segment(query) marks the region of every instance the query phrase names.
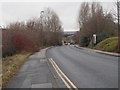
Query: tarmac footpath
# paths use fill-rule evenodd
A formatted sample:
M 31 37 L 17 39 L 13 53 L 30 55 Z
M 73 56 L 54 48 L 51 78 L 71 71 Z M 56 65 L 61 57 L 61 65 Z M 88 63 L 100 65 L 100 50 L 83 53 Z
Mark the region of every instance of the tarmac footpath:
M 64 87 L 59 85 L 58 85 L 57 81 L 60 82 L 58 78 L 52 73 L 55 71 L 51 71 L 52 69 L 49 64 L 48 59 L 47 60 L 45 53 L 46 55 L 46 50 L 49 48 L 44 48 L 46 49 L 43 49 L 30 56 L 29 57 L 26 61 L 21 67 L 13 78 L 11 79 L 6 88 L 3 89 L 18 88 L 22 88 L 26 89 L 31 88 L 57 88 Z

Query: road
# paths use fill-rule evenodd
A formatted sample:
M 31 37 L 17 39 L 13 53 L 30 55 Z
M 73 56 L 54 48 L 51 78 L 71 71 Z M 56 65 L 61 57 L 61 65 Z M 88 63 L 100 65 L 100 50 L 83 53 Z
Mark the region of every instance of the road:
M 48 58 L 53 58 L 56 63 L 57 63 L 60 68 L 73 83 L 79 88 L 118 88 L 118 57 L 111 56 L 97 53 L 92 51 L 82 50 L 84 49 L 79 49 L 73 46 L 57 46 L 59 47 L 54 47 L 48 50 L 46 54 Z

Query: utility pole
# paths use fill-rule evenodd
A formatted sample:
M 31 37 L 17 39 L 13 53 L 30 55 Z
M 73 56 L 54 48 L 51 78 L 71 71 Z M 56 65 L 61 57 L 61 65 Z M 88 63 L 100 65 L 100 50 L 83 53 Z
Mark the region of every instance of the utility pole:
M 118 50 L 119 48 L 118 52 L 120 53 L 120 1 L 118 0 L 117 1 L 117 11 L 118 23 Z
M 119 22 L 120 18 L 120 1 L 118 0 L 117 1 L 117 11 L 118 23 L 118 53 L 120 53 L 120 20 Z M 118 59 L 118 76 L 120 75 L 120 61 Z M 120 77 L 118 77 L 118 85 L 118 89 L 120 90 Z

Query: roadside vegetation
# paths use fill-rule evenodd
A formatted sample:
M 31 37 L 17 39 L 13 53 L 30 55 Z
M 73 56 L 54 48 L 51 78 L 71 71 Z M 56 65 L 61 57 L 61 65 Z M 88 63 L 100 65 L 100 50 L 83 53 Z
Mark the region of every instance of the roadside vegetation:
M 95 49 L 106 51 L 111 52 L 118 52 L 118 37 L 110 37 L 112 38 L 108 38 L 102 41 L 95 46 Z
M 90 3 L 86 2 L 83 2 L 81 5 L 78 16 L 78 18 L 79 32 L 78 32 L 74 35 L 74 39 L 77 44 L 82 47 L 93 48 L 106 51 L 114 52 L 118 51 L 116 47 L 118 47 L 115 45 L 119 43 L 118 42 L 117 38 L 113 38 L 115 37 L 118 37 L 118 27 L 117 29 L 118 23 L 115 22 L 116 20 L 114 15 L 113 17 L 114 13 L 107 11 L 106 12 L 102 5 L 98 2 L 94 2 Z M 96 44 L 92 43 L 94 42 L 93 38 L 93 34 L 96 34 L 97 40 L 96 39 Z M 106 39 L 109 38 L 108 40 Z
M 29 20 L 25 22 L 17 22 L 11 23 L 3 30 L 2 31 L 2 66 L 2 86 L 5 87 L 9 81 L 15 74 L 20 67 L 27 59 L 28 56 L 35 52 L 36 52 L 45 47 L 59 45 L 63 44 L 62 43 L 62 35 L 63 29 L 61 25 L 61 23 L 58 16 L 57 15 L 52 9 L 46 8 L 43 12 L 42 10 L 39 18 L 34 18 Z
M 15 55 L 2 58 L 2 87 L 5 87 L 10 79 L 15 75 L 17 71 L 20 67 L 26 60 L 27 58 L 31 53 L 25 52 L 21 52 L 23 53 L 15 54 Z

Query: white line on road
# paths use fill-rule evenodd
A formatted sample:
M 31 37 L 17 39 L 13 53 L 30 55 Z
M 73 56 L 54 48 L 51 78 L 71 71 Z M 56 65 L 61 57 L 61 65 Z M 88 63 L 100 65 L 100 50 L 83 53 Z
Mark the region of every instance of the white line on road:
M 67 80 L 67 82 L 69 82 L 69 84 L 72 86 L 71 88 L 74 88 L 74 89 L 78 90 L 77 87 L 73 83 L 61 70 L 52 58 L 50 58 L 51 61 L 54 65 L 55 66 L 57 71 L 56 72 L 58 72 L 59 74 L 61 73 L 61 76 L 63 76 L 61 79 L 63 78 L 64 79 L 65 78 Z M 63 82 L 66 83 L 66 82 Z M 59 73 L 59 72 L 61 72 Z M 63 78 L 63 77 L 65 77 Z M 66 86 L 67 86 L 68 84 Z M 58 71 L 59 71 L 59 72 Z M 64 81 L 65 81 L 65 80 Z M 68 88 L 69 88 L 69 87 Z
M 58 71 L 52 61 L 53 60 L 49 60 L 52 65 L 57 73 L 63 81 L 67 87 L 67 88 L 71 88 L 68 84 L 64 79 L 60 73 Z

